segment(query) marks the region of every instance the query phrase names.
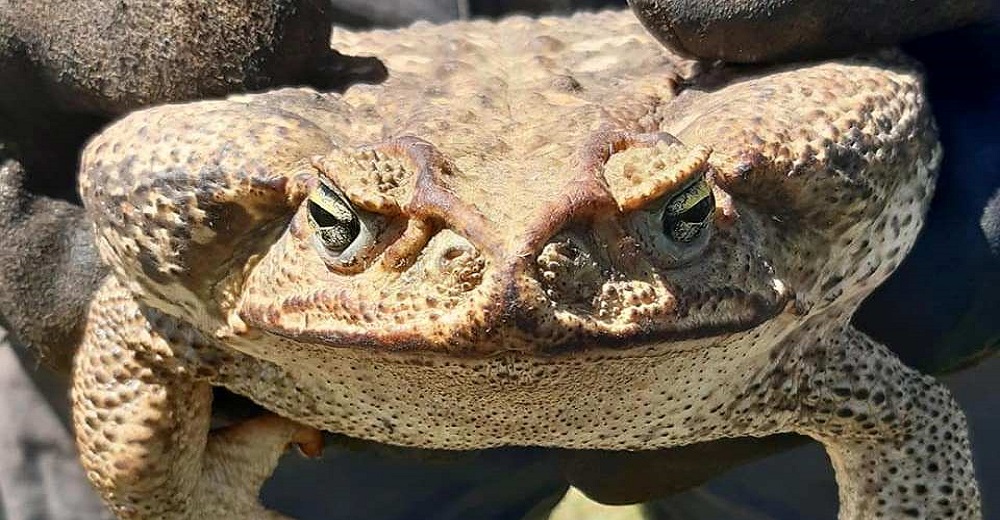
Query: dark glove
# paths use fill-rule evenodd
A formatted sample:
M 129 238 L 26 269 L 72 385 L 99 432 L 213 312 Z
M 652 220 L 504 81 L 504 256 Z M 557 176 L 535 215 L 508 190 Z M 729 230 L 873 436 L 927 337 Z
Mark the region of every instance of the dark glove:
M 25 171 L 17 160 L 9 158 L 0 163 L 0 284 L 0 314 L 4 328 L 14 332 L 21 341 L 34 347 L 45 364 L 62 372 L 67 372 L 80 335 L 91 296 L 105 275 L 106 269 L 97 256 L 90 230 L 83 216 L 83 208 L 60 200 L 31 196 L 24 187 Z
M 990 13 L 992 0 L 871 0 L 867 1 L 845 0 L 629 0 L 630 5 L 646 28 L 666 46 L 678 53 L 688 57 L 739 63 L 782 62 L 840 56 L 867 49 L 897 44 L 902 41 L 986 19 Z

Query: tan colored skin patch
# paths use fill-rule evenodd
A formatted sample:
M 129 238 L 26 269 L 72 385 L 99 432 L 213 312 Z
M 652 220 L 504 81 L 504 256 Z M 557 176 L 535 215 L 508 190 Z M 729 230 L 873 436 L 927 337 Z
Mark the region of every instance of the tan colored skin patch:
M 210 505 L 203 488 L 240 497 L 227 515 L 260 514 L 255 484 L 239 479 L 244 464 L 260 475 L 294 436 L 283 422 L 261 427 L 267 442 L 221 440 L 207 432 L 205 387 L 220 384 L 304 425 L 399 445 L 455 449 L 518 445 L 636 450 L 665 448 L 721 438 L 799 432 L 820 440 L 831 454 L 841 488 L 841 518 L 980 517 L 963 416 L 943 388 L 902 365 L 889 351 L 851 328 L 849 320 L 858 303 L 894 269 L 916 238 L 930 194 L 940 153 L 917 73 L 897 54 L 758 72 L 702 91 L 695 66 L 659 48 L 626 12 L 557 19 L 524 19 L 337 35 L 340 50 L 385 56 L 391 79 L 379 86 L 354 86 L 342 95 L 293 90 L 151 109 L 131 115 L 95 138 L 84 154 L 81 188 L 105 259 L 114 271 L 94 306 L 75 374 L 74 409 L 84 462 L 115 512 L 127 518 L 193 517 Z M 324 245 L 310 211 L 322 183 L 346 200 L 322 199 L 323 205 L 350 204 L 359 238 L 341 253 Z M 138 419 L 108 414 L 109 402 L 134 401 Z M 142 434 L 125 446 L 116 443 L 122 432 Z M 170 489 L 171 499 L 147 490 Z

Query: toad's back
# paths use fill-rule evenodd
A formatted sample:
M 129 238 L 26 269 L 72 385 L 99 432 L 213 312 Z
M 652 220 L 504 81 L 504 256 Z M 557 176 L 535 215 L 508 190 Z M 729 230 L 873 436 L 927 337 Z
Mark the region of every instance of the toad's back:
M 365 144 L 403 135 L 414 135 L 433 143 L 464 174 L 476 180 L 462 184 L 482 191 L 467 198 L 480 201 L 480 211 L 502 223 L 506 214 L 530 211 L 502 193 L 514 186 L 527 193 L 536 187 L 560 185 L 579 174 L 578 155 L 595 132 L 604 129 L 659 132 L 667 103 L 676 95 L 678 82 L 692 75 L 696 64 L 665 51 L 628 12 L 606 12 L 562 18 L 513 17 L 497 23 L 482 21 L 463 24 L 459 31 L 421 23 L 400 32 L 379 31 L 358 33 L 335 31 L 332 45 L 346 53 L 379 55 L 390 72 L 385 84 L 353 86 L 342 98 L 353 110 L 347 138 L 352 144 Z M 491 191 L 498 195 L 503 206 L 491 207 Z

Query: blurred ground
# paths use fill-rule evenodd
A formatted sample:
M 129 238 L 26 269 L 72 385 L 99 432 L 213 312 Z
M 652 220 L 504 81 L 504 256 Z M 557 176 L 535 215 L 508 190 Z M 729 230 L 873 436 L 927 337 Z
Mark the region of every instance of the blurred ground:
M 90 520 L 111 518 L 85 480 L 82 468 L 77 461 L 75 448 L 65 419 L 67 415 L 66 399 L 61 389 L 64 384 L 52 378 L 47 370 L 35 367 L 30 359 L 23 365 L 5 336 L 5 332 L 0 328 L 0 507 L 0 520 Z

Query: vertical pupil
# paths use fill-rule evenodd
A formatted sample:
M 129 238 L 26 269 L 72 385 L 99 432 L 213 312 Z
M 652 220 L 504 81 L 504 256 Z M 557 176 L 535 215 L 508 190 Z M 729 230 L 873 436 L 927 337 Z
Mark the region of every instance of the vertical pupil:
M 308 203 L 307 209 L 309 217 L 316 229 L 317 235 L 327 249 L 336 253 L 342 252 L 348 248 L 361 233 L 361 225 L 359 219 L 355 213 L 338 198 L 327 199 L 331 202 L 330 210 L 311 200 Z
M 710 216 L 711 212 L 714 208 L 714 197 L 709 191 L 709 195 L 704 198 L 693 206 L 688 210 L 680 214 L 679 217 L 683 221 L 691 223 L 700 223 L 705 221 Z
M 685 243 L 693 241 L 700 233 L 707 224 L 715 206 L 714 196 L 709 187 L 699 183 L 685 190 L 675 197 L 665 208 L 662 215 L 663 232 L 675 241 Z M 704 196 L 694 204 L 684 208 L 689 203 L 691 198 L 698 196 L 698 192 L 704 192 Z
M 310 216 L 317 226 L 318 227 L 330 227 L 339 224 L 341 221 L 337 219 L 330 213 L 312 201 L 308 201 L 308 209 Z

